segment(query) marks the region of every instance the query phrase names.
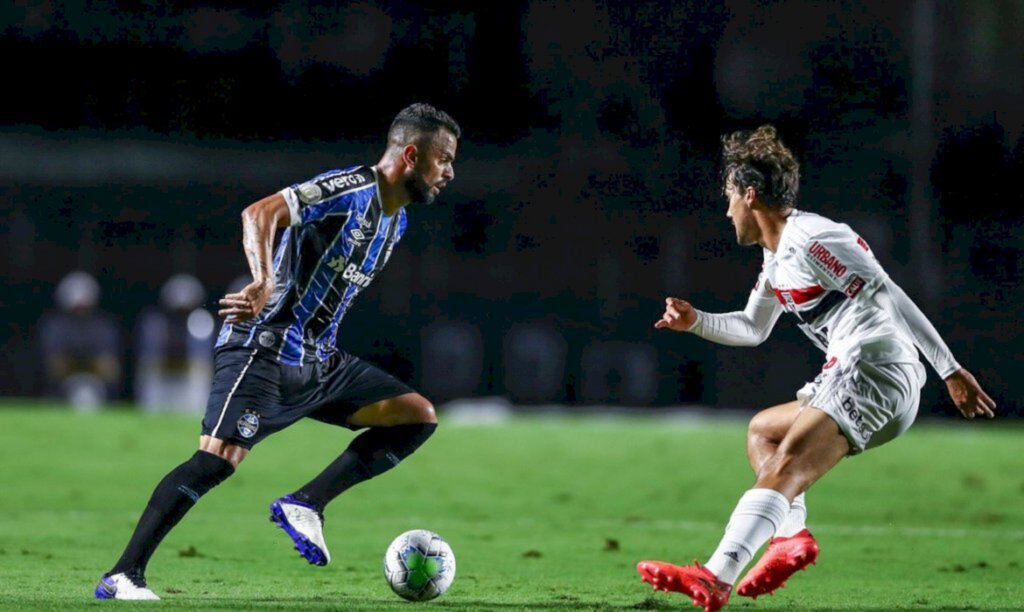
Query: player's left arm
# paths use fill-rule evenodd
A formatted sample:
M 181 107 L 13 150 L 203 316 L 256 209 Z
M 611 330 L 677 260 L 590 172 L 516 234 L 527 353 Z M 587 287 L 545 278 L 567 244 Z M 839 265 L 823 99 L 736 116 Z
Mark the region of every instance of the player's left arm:
M 892 317 L 908 331 L 917 347 L 944 381 L 950 396 L 959 411 L 967 418 L 971 419 L 978 415 L 993 418 L 996 402 L 985 392 L 972 374 L 957 363 L 948 347 L 932 324 L 918 307 L 894 281 L 887 277 L 872 297 L 877 304 L 890 313 Z
M 984 391 L 970 372 L 960 366 L 934 327 L 916 305 L 884 271 L 865 241 L 848 228 L 842 226 L 828 230 L 810 240 L 804 254 L 823 287 L 843 292 L 848 298 L 869 299 L 888 312 L 893 321 L 907 331 L 917 347 L 944 381 L 955 405 L 965 417 L 994 416 L 995 403 Z

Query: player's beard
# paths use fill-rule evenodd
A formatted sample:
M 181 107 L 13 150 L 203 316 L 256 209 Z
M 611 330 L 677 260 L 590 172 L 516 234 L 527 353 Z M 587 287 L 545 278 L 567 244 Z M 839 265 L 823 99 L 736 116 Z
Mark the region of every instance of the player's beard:
M 405 179 L 404 186 L 410 197 L 410 202 L 416 204 L 422 204 L 429 205 L 433 203 L 435 196 L 432 192 L 432 188 L 423 178 L 420 174 L 413 172 Z

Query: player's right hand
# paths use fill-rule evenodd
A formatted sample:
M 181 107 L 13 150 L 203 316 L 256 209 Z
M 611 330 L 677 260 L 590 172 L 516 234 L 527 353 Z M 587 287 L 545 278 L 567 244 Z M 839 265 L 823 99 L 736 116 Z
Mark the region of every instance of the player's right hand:
M 224 317 L 227 323 L 235 323 L 252 319 L 260 313 L 273 292 L 273 283 L 261 281 L 254 281 L 237 293 L 226 294 L 219 302 L 220 308 L 218 315 Z
M 661 319 L 655 323 L 655 328 L 668 328 L 672 330 L 681 332 L 689 330 L 696 322 L 697 315 L 695 310 L 691 304 L 677 298 L 669 297 L 664 301 L 666 302 L 665 311 Z

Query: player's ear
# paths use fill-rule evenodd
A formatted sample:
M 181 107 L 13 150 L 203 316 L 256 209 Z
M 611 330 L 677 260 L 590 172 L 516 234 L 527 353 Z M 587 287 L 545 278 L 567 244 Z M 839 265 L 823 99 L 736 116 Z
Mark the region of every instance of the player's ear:
M 753 186 L 748 186 L 744 193 L 744 201 L 748 206 L 752 206 L 756 202 L 758 197 L 757 191 Z
M 415 144 L 407 144 L 402 151 L 402 158 L 408 167 L 415 167 L 418 156 L 418 150 Z

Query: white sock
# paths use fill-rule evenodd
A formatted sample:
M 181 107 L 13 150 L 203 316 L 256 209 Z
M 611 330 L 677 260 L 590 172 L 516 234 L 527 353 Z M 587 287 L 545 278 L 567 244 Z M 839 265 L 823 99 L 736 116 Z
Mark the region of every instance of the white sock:
M 805 494 L 802 493 L 795 497 L 790 506 L 790 509 L 783 524 L 776 532 L 775 537 L 791 537 L 806 528 L 807 510 L 805 499 Z
M 735 508 L 726 527 L 724 536 L 715 552 L 705 565 L 720 581 L 730 584 L 735 583 L 743 569 L 750 561 L 757 550 L 772 536 L 783 522 L 790 509 L 790 502 L 783 494 L 771 489 L 750 489 L 742 496 Z

